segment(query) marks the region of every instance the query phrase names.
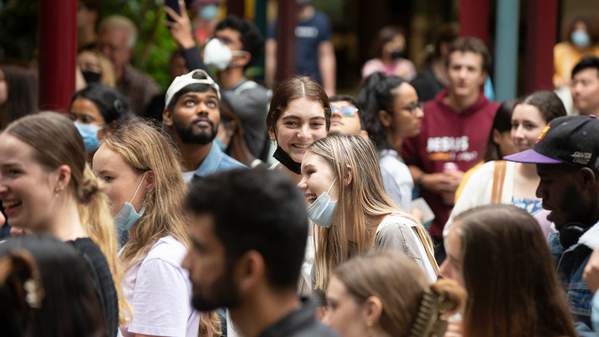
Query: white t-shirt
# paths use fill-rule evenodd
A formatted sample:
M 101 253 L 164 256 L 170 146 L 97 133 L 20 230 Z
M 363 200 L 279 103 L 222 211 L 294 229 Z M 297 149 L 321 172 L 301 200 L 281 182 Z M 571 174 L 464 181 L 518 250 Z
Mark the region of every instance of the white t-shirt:
M 150 250 L 145 258 L 128 270 L 122 283 L 123 292 L 133 311 L 133 317 L 127 326 L 121 327 L 122 333 L 125 337 L 129 336 L 133 333 L 161 336 L 198 337 L 199 322 L 200 316 L 191 306 L 191 284 L 189 280 L 187 271 L 181 267 L 181 263 L 186 253 L 186 247 L 170 235 L 158 240 Z

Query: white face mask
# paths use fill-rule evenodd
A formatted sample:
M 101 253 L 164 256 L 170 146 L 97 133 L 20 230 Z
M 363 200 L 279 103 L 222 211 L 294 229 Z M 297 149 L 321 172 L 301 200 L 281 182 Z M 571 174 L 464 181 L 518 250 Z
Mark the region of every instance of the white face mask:
M 212 38 L 206 45 L 204 49 L 204 63 L 209 66 L 213 66 L 220 70 L 224 70 L 230 65 L 233 55 L 232 51 L 224 44 L 220 40 L 216 38 Z

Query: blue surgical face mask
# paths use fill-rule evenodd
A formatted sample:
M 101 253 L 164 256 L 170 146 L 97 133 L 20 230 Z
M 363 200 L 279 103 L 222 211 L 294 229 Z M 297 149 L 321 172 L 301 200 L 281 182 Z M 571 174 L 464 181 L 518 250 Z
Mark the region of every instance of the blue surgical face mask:
M 322 227 L 326 228 L 330 228 L 332 224 L 334 214 L 336 207 L 337 202 L 332 200 L 329 193 L 335 183 L 335 179 L 329 188 L 326 192 L 321 193 L 313 203 L 308 206 L 307 211 L 309 219 L 316 224 Z
M 119 236 L 119 242 L 121 243 L 121 247 L 128 239 L 128 232 L 132 227 L 141 217 L 146 209 L 142 208 L 138 213 L 135 209 L 131 201 L 133 201 L 138 191 L 141 186 L 145 176 L 145 173 L 141 179 L 132 197 L 129 201 L 125 202 L 119 211 L 115 216 L 114 220 L 116 225 Z
M 93 124 L 89 124 L 78 122 L 80 121 L 75 121 L 74 124 L 83 140 L 86 152 L 90 153 L 96 151 L 99 146 L 98 132 L 100 129 L 97 125 Z
M 575 30 L 577 31 L 573 31 L 571 35 L 571 39 L 574 44 L 575 45 L 580 48 L 584 48 L 589 46 L 590 44 L 590 38 L 587 32 L 579 30 Z
M 219 7 L 215 5 L 209 5 L 201 8 L 198 12 L 198 16 L 203 19 L 206 20 L 211 20 L 215 18 L 219 13 Z

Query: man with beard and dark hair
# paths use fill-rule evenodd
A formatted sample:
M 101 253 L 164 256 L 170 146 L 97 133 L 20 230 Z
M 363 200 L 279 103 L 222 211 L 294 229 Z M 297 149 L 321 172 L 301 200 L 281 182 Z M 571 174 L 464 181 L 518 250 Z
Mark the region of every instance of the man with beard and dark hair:
M 316 319 L 314 299 L 299 299 L 297 290 L 307 239 L 309 226 L 303 196 L 294 183 L 279 171 L 262 168 L 245 170 L 233 170 L 220 173 L 192 182 L 184 206 L 189 216 L 189 230 L 191 245 L 182 263 L 183 267 L 188 270 L 192 285 L 192 304 L 196 309 L 204 312 L 222 308 L 228 309 L 233 325 L 242 337 L 273 337 L 336 336 Z
M 550 235 L 549 239 L 552 253 L 556 256 L 557 270 L 565 285 L 571 310 L 577 322 L 577 329 L 581 336 L 589 331 L 590 323 L 592 294 L 582 277 L 584 269 L 594 248 L 598 248 L 599 236 L 599 193 L 599 120 L 586 116 L 567 116 L 554 119 L 541 134 L 537 143 L 532 149 L 505 157 L 505 159 L 518 162 L 536 164 L 540 180 L 536 193 L 543 201 L 543 208 L 550 211 L 547 219 L 554 223 L 557 232 Z
M 165 98 L 165 109 L 163 113 L 163 126 L 169 130 L 181 155 L 184 179 L 187 183 L 195 176 L 201 177 L 225 170 L 245 167 L 241 163 L 225 154 L 214 142 L 220 122 L 220 89 L 213 79 L 203 70 L 198 69 L 176 77 L 168 88 Z

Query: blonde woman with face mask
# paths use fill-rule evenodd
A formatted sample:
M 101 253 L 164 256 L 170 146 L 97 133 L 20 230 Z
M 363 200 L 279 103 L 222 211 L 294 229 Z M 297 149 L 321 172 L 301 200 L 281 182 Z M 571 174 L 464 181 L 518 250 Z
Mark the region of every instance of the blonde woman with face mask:
M 197 336 L 200 325 L 200 315 L 191 308 L 191 286 L 187 273 L 181 266 L 189 241 L 181 205 L 186 189 L 180 172 L 179 161 L 166 137 L 153 127 L 141 121 L 131 120 L 122 125 L 107 136 L 93 158 L 93 170 L 106 183 L 106 191 L 111 203 L 112 211 L 124 245 L 119 254 L 126 271 L 123 283 L 124 292 L 133 309 L 133 319 L 125 326 L 120 327 L 124 336 Z
M 315 289 L 325 290 L 328 283 L 331 270 L 349 258 L 373 248 L 399 250 L 416 262 L 423 270 L 431 281 L 436 279 L 438 268 L 433 256 L 432 245 L 424 227 L 409 215 L 401 211 L 384 191 L 376 150 L 370 141 L 358 136 L 331 136 L 315 142 L 306 153 L 301 166 L 302 178 L 298 186 L 303 190 L 308 206 L 308 215 L 315 224 L 314 235 L 316 251 L 314 273 Z

